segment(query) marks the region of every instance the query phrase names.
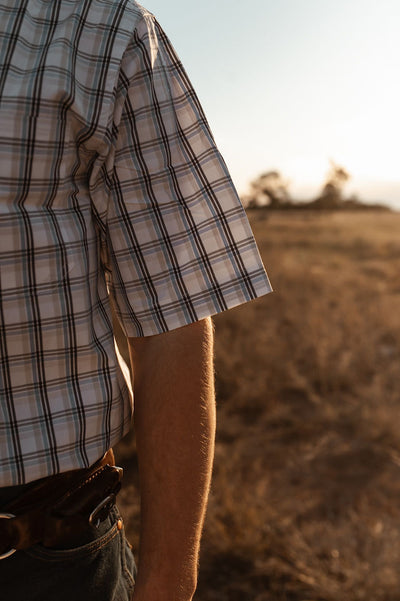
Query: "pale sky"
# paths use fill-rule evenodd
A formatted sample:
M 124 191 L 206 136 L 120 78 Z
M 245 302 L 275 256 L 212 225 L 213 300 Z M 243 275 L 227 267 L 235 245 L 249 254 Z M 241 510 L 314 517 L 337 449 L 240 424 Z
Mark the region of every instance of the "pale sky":
M 317 195 L 329 168 L 329 158 L 346 168 L 352 176 L 346 188 L 346 194 L 357 193 L 362 199 L 387 201 L 400 209 L 400 121 L 398 115 L 400 104 L 400 0 L 245 0 L 204 0 L 195 2 L 186 0 L 143 0 L 143 4 L 155 14 L 178 52 L 200 99 L 212 130 L 239 192 L 245 192 L 249 181 L 266 170 L 277 169 L 291 182 L 289 190 L 294 198 L 307 198 Z

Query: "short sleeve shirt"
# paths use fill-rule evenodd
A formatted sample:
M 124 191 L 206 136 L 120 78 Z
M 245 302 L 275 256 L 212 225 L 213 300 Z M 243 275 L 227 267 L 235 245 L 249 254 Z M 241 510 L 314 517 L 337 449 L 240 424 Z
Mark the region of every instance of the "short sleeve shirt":
M 92 463 L 129 430 L 132 413 L 131 399 L 116 356 L 111 319 L 112 305 L 126 336 L 149 336 L 178 328 L 268 293 L 271 289 L 247 219 L 192 86 L 172 46 L 154 16 L 131 0 L 62 0 L 58 3 L 41 0 L 4 1 L 0 8 L 0 486 L 18 484 Z

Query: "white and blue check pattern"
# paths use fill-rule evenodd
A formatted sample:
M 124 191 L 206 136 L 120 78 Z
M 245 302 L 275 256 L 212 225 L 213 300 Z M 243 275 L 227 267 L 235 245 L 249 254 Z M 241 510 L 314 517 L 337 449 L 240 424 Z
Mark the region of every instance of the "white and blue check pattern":
M 149 336 L 177 328 L 268 293 L 271 289 L 246 217 L 192 87 L 168 39 L 152 15 L 131 0 L 1 0 L 0 17 L 0 486 L 14 485 L 91 464 L 129 430 L 132 412 L 130 395 L 117 360 L 111 322 L 111 303 L 127 336 Z

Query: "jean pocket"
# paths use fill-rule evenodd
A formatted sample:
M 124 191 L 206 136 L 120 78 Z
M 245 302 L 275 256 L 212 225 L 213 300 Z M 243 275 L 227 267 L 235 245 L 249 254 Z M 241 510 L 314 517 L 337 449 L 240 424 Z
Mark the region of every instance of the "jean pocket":
M 50 549 L 38 544 L 24 551 L 18 551 L 0 563 L 0 599 L 29 599 L 29 601 L 107 601 L 132 601 L 136 568 L 134 562 L 133 555 L 125 537 L 123 524 L 117 508 L 112 508 L 107 524 L 102 522 L 97 539 L 72 549 Z
M 118 510 L 115 506 L 110 512 L 109 516 L 100 524 L 98 528 L 93 528 L 77 545 L 70 548 L 60 548 L 46 547 L 39 543 L 24 551 L 28 555 L 37 559 L 45 561 L 62 561 L 80 559 L 86 556 L 95 554 L 109 545 L 118 534 L 121 528 L 122 522 Z

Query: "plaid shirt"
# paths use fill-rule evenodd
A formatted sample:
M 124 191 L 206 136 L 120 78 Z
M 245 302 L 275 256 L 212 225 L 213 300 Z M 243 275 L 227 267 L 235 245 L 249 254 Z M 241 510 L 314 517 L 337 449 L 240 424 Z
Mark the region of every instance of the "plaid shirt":
M 132 413 L 131 397 L 117 360 L 111 322 L 111 303 L 127 336 L 147 336 L 175 329 L 270 292 L 270 287 L 246 217 L 193 90 L 171 44 L 153 16 L 132 0 L 20 0 L 2 0 L 0 11 L 0 379 L 0 486 L 13 485 L 91 464 L 129 430 Z

